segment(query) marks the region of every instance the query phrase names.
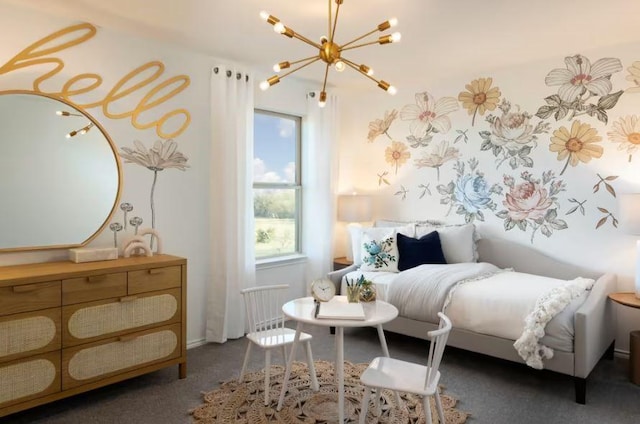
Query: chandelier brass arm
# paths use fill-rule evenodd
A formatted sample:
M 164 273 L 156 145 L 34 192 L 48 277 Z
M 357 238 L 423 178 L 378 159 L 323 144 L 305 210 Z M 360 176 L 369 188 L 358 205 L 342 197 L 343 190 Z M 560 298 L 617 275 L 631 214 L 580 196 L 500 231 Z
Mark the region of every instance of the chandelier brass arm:
M 301 63 L 303 64 L 281 75 L 275 75 L 260 83 L 260 87 L 263 91 L 278 83 L 283 78 L 317 61 L 321 60 L 326 63 L 321 93 L 319 99 L 319 104 L 322 108 L 326 103 L 327 96 L 326 91 L 329 69 L 332 64 L 339 73 L 348 66 L 376 83 L 379 87 L 391 94 L 396 94 L 396 88 L 384 81 L 372 77 L 373 70 L 364 64 L 358 65 L 342 56 L 342 52 L 376 44 L 382 45 L 400 41 L 401 37 L 400 33 L 382 35 L 375 40 L 354 45 L 353 44 L 366 38 L 377 32 L 385 31 L 397 25 L 397 19 L 393 18 L 381 23 L 374 29 L 342 45 L 337 44 L 334 40 L 336 31 L 340 7 L 344 0 L 333 0 L 337 4 L 334 17 L 333 13 L 332 0 L 328 1 L 328 37 L 324 36 L 320 38 L 320 43 L 316 43 L 286 26 L 276 17 L 264 11 L 260 13 L 261 18 L 273 26 L 274 31 L 291 38 L 295 38 L 318 49 L 317 55 L 294 61 L 283 61 L 273 66 L 275 72 L 290 68 L 294 64 Z

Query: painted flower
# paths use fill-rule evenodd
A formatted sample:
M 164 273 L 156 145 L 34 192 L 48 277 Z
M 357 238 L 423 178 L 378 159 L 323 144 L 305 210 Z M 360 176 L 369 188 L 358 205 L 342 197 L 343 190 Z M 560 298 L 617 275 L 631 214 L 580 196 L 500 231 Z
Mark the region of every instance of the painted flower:
M 603 58 L 598 60 L 592 65 L 587 57 L 580 55 L 575 55 L 565 58 L 566 69 L 556 68 L 549 72 L 545 79 L 545 83 L 549 86 L 560 86 L 558 94 L 563 101 L 572 102 L 587 91 L 597 96 L 603 96 L 611 92 L 612 88 L 612 84 L 610 78 L 613 73 L 623 70 L 620 60 L 615 58 Z
M 136 140 L 134 142 L 135 149 L 123 147 L 120 156 L 125 159 L 125 163 L 135 163 L 145 167 L 153 171 L 161 171 L 168 168 L 176 168 L 183 171 L 190 166 L 186 164 L 188 158 L 176 150 L 178 145 L 175 141 L 169 139 L 164 141 L 158 140 L 154 143 L 153 147 L 147 150 L 145 146 L 140 141 Z
M 404 164 L 411 156 L 411 152 L 407 151 L 407 147 L 403 142 L 393 141 L 390 147 L 387 147 L 385 151 L 385 158 L 387 162 L 395 166 L 396 173 L 397 173 L 398 167 Z
M 608 132 L 607 134 L 610 140 L 615 143 L 619 143 L 618 150 L 626 150 L 629 155 L 629 161 L 632 161 L 632 155 L 637 151 L 640 146 L 640 124 L 638 116 L 634 115 L 619 118 L 616 122 L 613 123 L 613 131 Z
M 417 138 L 422 138 L 433 129 L 440 133 L 444 133 L 448 132 L 451 126 L 450 120 L 446 115 L 459 109 L 456 99 L 449 97 L 444 97 L 436 101 L 430 93 L 427 92 L 415 93 L 415 100 L 416 104 L 404 106 L 400 113 L 400 118 L 405 121 L 411 121 L 410 127 L 410 131 L 413 136 Z
M 151 221 L 151 227 L 155 230 L 155 214 L 154 195 L 159 171 L 171 168 L 176 168 L 184 171 L 190 166 L 186 164 L 188 158 L 176 149 L 178 145 L 175 141 L 170 139 L 163 141 L 157 140 L 151 148 L 147 150 L 145 146 L 139 141 L 135 140 L 134 143 L 135 149 L 123 147 L 120 156 L 125 159 L 125 163 L 134 163 L 145 167 L 154 172 L 150 195 Z M 154 239 L 154 235 L 151 236 L 150 246 L 153 250 Z
M 528 113 L 519 111 L 517 106 L 516 111 L 505 113 L 500 117 L 496 117 L 491 124 L 491 130 L 493 135 L 492 142 L 494 145 L 501 146 L 508 150 L 513 151 L 519 150 L 525 145 L 531 142 L 534 138 L 534 126 L 530 124 L 530 116 Z
M 390 112 L 385 110 L 384 119 L 377 119 L 369 123 L 369 131 L 367 139 L 369 143 L 373 142 L 379 135 L 386 134 L 391 125 L 398 115 L 398 111 L 394 109 Z
M 582 124 L 579 120 L 575 120 L 572 124 L 570 132 L 566 127 L 561 127 L 553 133 L 549 150 L 558 153 L 557 159 L 560 160 L 568 159 L 559 175 L 562 175 L 569 164 L 575 167 L 580 162 L 587 163 L 593 158 L 600 158 L 603 153 L 603 147 L 597 144 L 603 139 L 597 135 L 597 130 L 586 123 Z
M 465 86 L 468 91 L 460 92 L 457 99 L 463 103 L 463 107 L 468 110 L 469 115 L 473 115 L 472 121 L 472 125 L 474 125 L 476 114 L 484 115 L 487 110 L 493 111 L 499 102 L 501 93 L 498 87 L 491 87 L 492 83 L 492 78 L 480 78 L 473 81 Z
M 635 85 L 632 87 L 627 89 L 626 92 L 631 93 L 640 93 L 640 61 L 635 61 L 627 70 L 629 71 L 629 75 L 626 76 L 626 80 L 631 82 Z
M 544 218 L 547 210 L 554 203 L 549 196 L 547 190 L 538 183 L 526 181 L 512 187 L 510 191 L 506 195 L 503 204 L 507 209 L 509 218 L 515 221 L 520 221 L 528 219 L 538 221 Z
M 474 214 L 487 207 L 492 203 L 491 196 L 491 190 L 483 175 L 476 175 L 466 174 L 457 180 L 453 194 L 456 201 L 461 206 L 470 214 Z
M 448 141 L 442 140 L 439 144 L 433 147 L 431 153 L 422 155 L 423 157 L 414 161 L 416 167 L 421 168 L 425 167 L 436 168 L 439 181 L 439 169 L 444 163 L 459 158 L 459 150 L 454 147 L 450 147 Z

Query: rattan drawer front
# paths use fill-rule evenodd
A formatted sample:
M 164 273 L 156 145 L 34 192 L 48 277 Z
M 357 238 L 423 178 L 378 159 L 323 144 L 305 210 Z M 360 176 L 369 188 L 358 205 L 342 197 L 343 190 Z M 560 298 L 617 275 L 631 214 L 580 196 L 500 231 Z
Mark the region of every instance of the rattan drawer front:
M 181 266 L 174 266 L 170 267 L 153 268 L 137 271 L 130 271 L 128 274 L 128 293 L 133 294 L 179 287 L 181 286 Z
M 61 292 L 61 285 L 59 281 L 13 286 L 0 288 L 0 316 L 51 308 L 60 306 Z
M 120 273 L 106 274 L 98 274 L 85 277 L 68 279 L 62 281 L 62 300 L 64 305 L 93 301 L 103 299 L 126 296 L 127 292 L 127 276 L 125 272 Z
M 141 295 L 134 295 L 106 301 L 101 301 L 84 304 L 71 305 L 63 307 L 63 320 L 64 324 L 63 341 L 65 347 L 97 340 L 101 338 L 111 337 L 128 332 L 137 331 L 154 326 L 176 322 L 181 319 L 181 294 L 180 289 L 173 289 L 162 292 L 154 292 Z
M 13 315 L 0 318 L 0 363 L 6 362 L 23 357 L 54 350 L 61 348 L 61 312 L 59 308 L 55 308 L 32 312 Z
M 181 339 L 180 324 L 173 324 L 100 342 L 64 349 L 62 362 L 63 366 L 63 390 L 85 384 L 147 365 L 172 359 L 180 356 L 180 343 Z
M 54 351 L 49 353 L 31 357 L 22 360 L 0 364 L 0 408 L 17 403 L 40 397 L 61 391 L 60 376 L 60 351 Z

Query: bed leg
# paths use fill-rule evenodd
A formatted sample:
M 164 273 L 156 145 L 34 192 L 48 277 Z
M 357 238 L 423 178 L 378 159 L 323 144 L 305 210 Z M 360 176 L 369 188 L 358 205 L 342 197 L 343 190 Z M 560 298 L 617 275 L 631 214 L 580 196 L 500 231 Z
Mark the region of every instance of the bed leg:
M 615 343 L 615 339 L 607 349 L 604 355 L 604 358 L 608 360 L 613 360 L 614 358 L 614 353 Z
M 328 329 L 330 329 L 330 333 L 331 335 L 335 335 L 335 327 L 332 326 Z
M 576 403 L 584 405 L 585 403 L 586 405 L 586 379 L 584 378 L 574 377 Z

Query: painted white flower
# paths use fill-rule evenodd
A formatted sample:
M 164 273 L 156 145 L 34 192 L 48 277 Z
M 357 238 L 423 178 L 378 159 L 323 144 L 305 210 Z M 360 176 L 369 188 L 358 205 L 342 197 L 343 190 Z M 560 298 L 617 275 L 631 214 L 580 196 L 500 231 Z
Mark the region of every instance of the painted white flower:
M 619 59 L 613 58 L 603 58 L 598 60 L 592 65 L 587 57 L 580 55 L 575 55 L 565 58 L 566 69 L 556 68 L 549 72 L 545 79 L 545 83 L 549 86 L 560 86 L 558 93 L 562 100 L 568 102 L 572 102 L 587 91 L 597 96 L 603 96 L 610 93 L 612 89 L 612 84 L 609 77 L 614 73 L 621 71 L 623 68 Z
M 170 139 L 163 141 L 159 140 L 155 141 L 153 147 L 147 150 L 145 146 L 139 140 L 134 141 L 135 150 L 124 146 L 120 155 L 124 158 L 126 163 L 135 163 L 145 167 L 153 171 L 161 171 L 168 168 L 176 168 L 183 171 L 190 166 L 186 164 L 188 159 L 181 152 L 177 151 L 178 144 L 174 141 Z
M 442 140 L 439 144 L 435 145 L 429 154 L 423 154 L 423 157 L 414 161 L 416 167 L 419 168 L 426 167 L 437 168 L 449 161 L 459 158 L 459 150 L 454 147 L 450 147 L 448 141 Z
M 376 119 L 370 122 L 369 125 L 368 142 L 370 143 L 374 141 L 379 135 L 386 134 L 392 123 L 397 117 L 398 111 L 394 109 L 390 112 L 385 110 L 384 119 Z
M 416 104 L 404 106 L 400 113 L 400 118 L 405 121 L 412 121 L 410 125 L 410 131 L 413 136 L 417 138 L 423 138 L 431 127 L 440 133 L 446 133 L 451 127 L 450 119 L 446 115 L 459 109 L 457 99 L 450 97 L 444 97 L 436 101 L 430 93 L 425 92 L 415 94 Z
M 515 112 L 511 112 L 505 113 L 500 117 L 495 118 L 491 124 L 491 130 L 494 137 L 492 141 L 494 145 L 501 146 L 511 151 L 520 149 L 525 145 L 529 144 L 534 138 L 534 127 L 530 123 L 530 116 L 525 112 L 520 112 L 518 106 Z
M 626 79 L 634 84 L 634 86 L 627 89 L 626 92 L 631 93 L 640 93 L 640 61 L 635 61 L 627 70 L 629 71 L 629 75 L 626 76 Z
M 608 132 L 607 135 L 611 141 L 618 144 L 618 151 L 626 150 L 630 161 L 632 160 L 632 155 L 637 152 L 640 145 L 640 121 L 637 115 L 621 117 L 613 123 L 613 131 Z

